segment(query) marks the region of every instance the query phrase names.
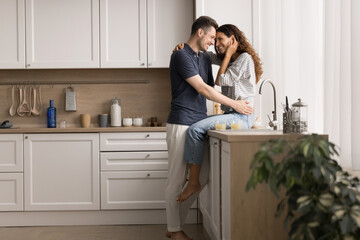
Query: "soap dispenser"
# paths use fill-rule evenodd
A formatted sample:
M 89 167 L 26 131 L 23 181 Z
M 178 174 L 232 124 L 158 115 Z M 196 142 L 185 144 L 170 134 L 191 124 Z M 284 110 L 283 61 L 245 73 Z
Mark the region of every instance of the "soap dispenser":
M 50 128 L 56 128 L 56 108 L 54 106 L 54 100 L 50 100 L 50 105 L 48 109 L 47 107 L 47 127 Z

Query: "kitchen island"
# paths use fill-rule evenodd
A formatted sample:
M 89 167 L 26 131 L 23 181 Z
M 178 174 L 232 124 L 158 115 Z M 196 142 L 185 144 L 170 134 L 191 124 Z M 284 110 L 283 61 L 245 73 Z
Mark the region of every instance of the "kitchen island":
M 279 218 L 275 218 L 276 207 L 280 199 L 276 198 L 268 187 L 264 185 L 258 185 L 256 190 L 245 191 L 246 184 L 251 175 L 250 164 L 254 155 L 259 149 L 262 142 L 272 139 L 277 139 L 282 138 L 290 141 L 294 141 L 302 135 L 298 134 L 283 134 L 282 131 L 258 130 L 211 130 L 207 133 L 210 137 L 210 165 L 211 167 L 209 184 L 200 195 L 199 207 L 203 216 L 204 226 L 213 240 L 229 240 L 233 239 L 256 240 L 281 240 L 287 238 L 287 232 L 283 226 L 283 217 Z

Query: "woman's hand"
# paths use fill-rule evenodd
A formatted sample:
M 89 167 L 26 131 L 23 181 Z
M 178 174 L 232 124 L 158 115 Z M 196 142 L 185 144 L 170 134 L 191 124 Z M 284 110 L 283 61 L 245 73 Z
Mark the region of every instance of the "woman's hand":
M 184 47 L 184 43 L 180 43 L 177 45 L 176 46 L 173 50 L 172 52 L 177 52 L 175 51 L 182 50 Z
M 235 108 L 233 108 L 236 112 L 241 113 L 247 115 L 251 114 L 253 112 L 253 108 L 249 105 L 249 101 L 245 100 L 238 100 L 237 99 Z
M 225 54 L 229 56 L 230 57 L 234 54 L 236 53 L 238 47 L 238 43 L 233 35 L 230 38 L 230 44 L 227 49 Z

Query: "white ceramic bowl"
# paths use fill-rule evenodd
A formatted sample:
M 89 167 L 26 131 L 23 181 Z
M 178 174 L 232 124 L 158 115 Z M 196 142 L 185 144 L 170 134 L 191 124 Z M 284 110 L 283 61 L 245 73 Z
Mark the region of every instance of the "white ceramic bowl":
M 141 127 L 143 124 L 143 119 L 140 117 L 135 117 L 137 118 L 133 118 L 133 125 L 139 127 Z
M 123 125 L 124 127 L 128 127 L 132 126 L 132 118 L 123 118 Z

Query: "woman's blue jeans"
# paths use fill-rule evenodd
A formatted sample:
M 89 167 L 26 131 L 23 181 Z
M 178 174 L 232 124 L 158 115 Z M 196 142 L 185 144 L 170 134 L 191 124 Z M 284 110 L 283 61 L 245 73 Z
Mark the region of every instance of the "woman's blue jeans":
M 213 115 L 198 122 L 193 124 L 188 128 L 185 142 L 184 161 L 187 163 L 198 165 L 201 165 L 203 159 L 203 155 L 204 141 L 208 132 L 206 131 L 215 129 L 215 124 L 218 120 L 218 122 L 226 122 L 226 128 L 230 129 L 232 121 L 236 122 L 241 121 L 242 129 L 247 129 L 252 127 L 254 120 L 253 114 L 247 115 L 242 114 L 235 112 L 229 113 L 218 115 Z

